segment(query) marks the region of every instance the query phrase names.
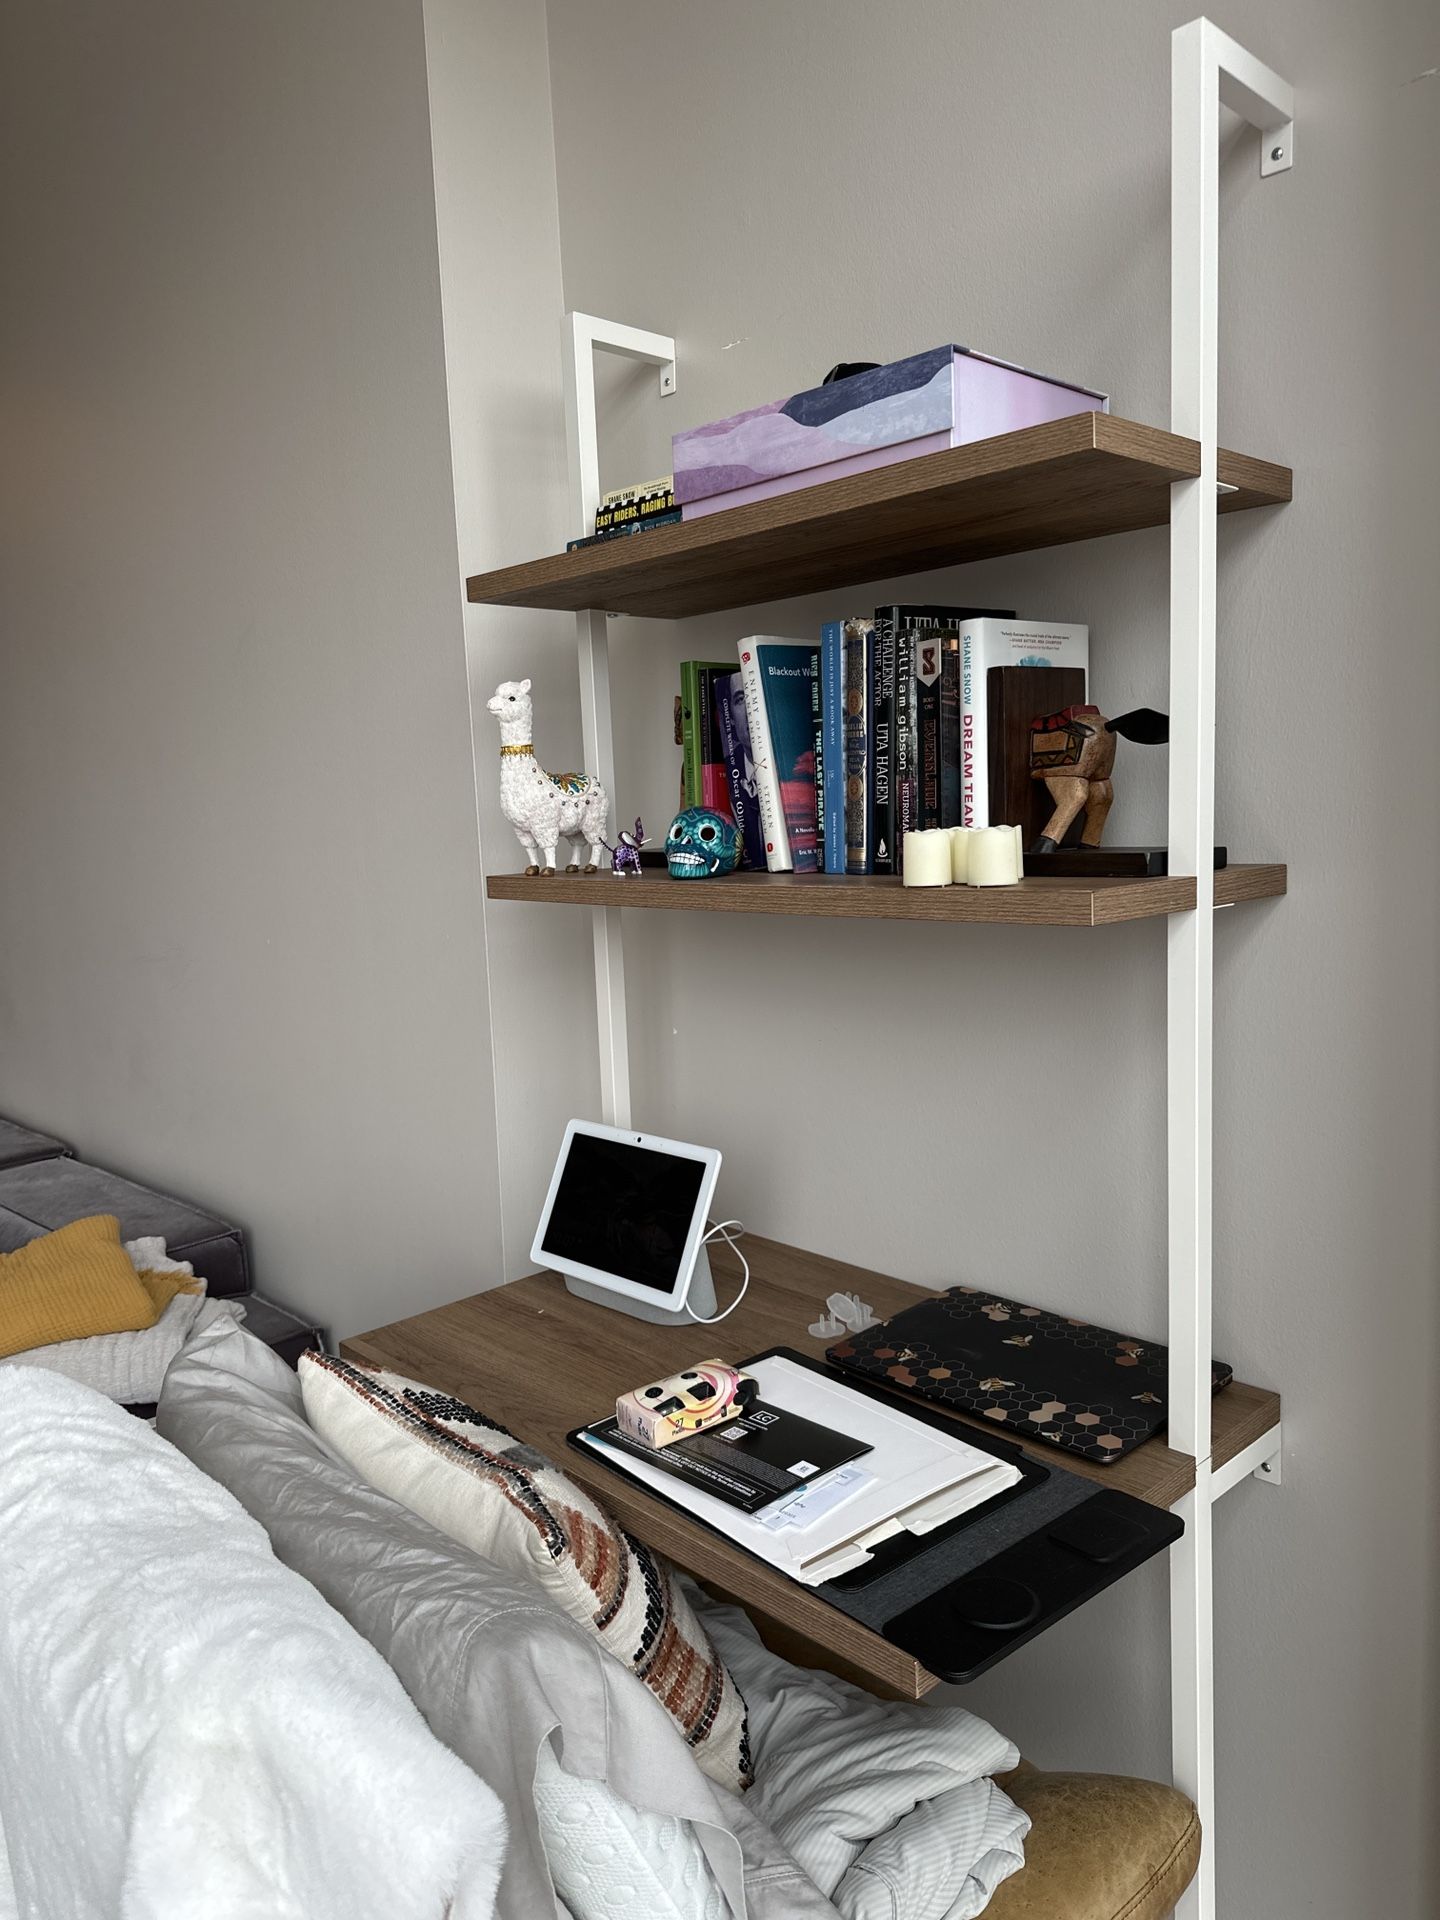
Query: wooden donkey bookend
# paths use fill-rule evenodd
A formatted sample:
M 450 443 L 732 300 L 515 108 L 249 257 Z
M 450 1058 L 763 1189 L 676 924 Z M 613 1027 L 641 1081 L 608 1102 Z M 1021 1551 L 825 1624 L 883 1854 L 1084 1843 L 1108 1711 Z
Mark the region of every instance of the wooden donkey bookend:
M 1031 721 L 1030 760 L 1031 779 L 1043 780 L 1056 806 L 1031 852 L 1046 853 L 1056 851 L 1082 808 L 1085 818 L 1080 845 L 1098 849 L 1113 800 L 1112 774 L 1118 735 L 1149 745 L 1168 742 L 1168 715 L 1143 707 L 1113 719 L 1106 719 L 1095 706 L 1081 704 Z

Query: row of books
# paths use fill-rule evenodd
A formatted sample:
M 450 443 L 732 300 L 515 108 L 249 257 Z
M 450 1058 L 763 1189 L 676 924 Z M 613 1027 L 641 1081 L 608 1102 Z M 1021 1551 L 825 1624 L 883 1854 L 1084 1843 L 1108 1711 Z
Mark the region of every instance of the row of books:
M 818 644 L 765 635 L 741 641 L 738 663 L 692 661 L 681 664 L 684 804 L 709 806 L 735 819 L 742 840 L 742 864 L 759 870 L 897 875 L 902 871 L 904 833 L 925 828 L 990 825 L 988 672 L 1001 665 L 1088 667 L 1087 626 L 1018 620 L 1011 612 L 961 607 L 895 605 L 824 623 Z
M 596 512 L 593 533 L 567 541 L 567 551 L 577 550 L 658 526 L 678 523 L 683 516 L 673 492 L 673 477 L 668 474 L 651 481 L 609 491 L 603 494 Z

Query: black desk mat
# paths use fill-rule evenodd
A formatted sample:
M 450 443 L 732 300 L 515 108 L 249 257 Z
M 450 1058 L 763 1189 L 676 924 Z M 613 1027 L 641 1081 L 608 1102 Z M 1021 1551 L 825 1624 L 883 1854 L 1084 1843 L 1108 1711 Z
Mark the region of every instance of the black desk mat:
M 1102 1487 L 1058 1464 L 1031 1462 L 1015 1443 L 958 1424 L 938 1409 L 907 1401 L 789 1348 L 776 1347 L 741 1362 L 742 1369 L 772 1357 L 786 1359 L 975 1446 L 979 1450 L 1023 1468 L 1022 1488 L 1000 1496 L 931 1535 L 909 1536 L 893 1564 L 877 1575 L 864 1570 L 805 1590 L 904 1649 L 940 1678 L 963 1683 L 983 1672 L 1180 1537 L 1184 1526 L 1175 1516 L 1119 1491 Z M 683 1501 L 645 1485 L 644 1489 L 743 1553 L 747 1551 L 727 1533 L 695 1515 Z M 579 1442 L 577 1428 L 568 1441 L 592 1461 L 597 1455 Z

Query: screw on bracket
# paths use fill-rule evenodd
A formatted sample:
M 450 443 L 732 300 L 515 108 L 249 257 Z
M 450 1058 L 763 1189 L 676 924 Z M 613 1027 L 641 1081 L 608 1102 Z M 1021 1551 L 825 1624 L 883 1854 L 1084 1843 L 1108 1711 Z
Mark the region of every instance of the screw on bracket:
M 1260 170 L 1263 178 L 1278 172 L 1290 170 L 1294 162 L 1294 124 L 1292 122 L 1270 128 L 1262 137 L 1260 148 Z

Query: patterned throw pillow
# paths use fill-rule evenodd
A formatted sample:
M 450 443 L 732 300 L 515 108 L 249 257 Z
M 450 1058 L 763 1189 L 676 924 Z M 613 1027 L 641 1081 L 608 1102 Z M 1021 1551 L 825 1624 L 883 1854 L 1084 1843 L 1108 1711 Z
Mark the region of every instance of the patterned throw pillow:
M 392 1372 L 307 1353 L 299 1367 L 306 1416 L 314 1430 L 371 1484 L 457 1541 L 496 1564 L 536 1579 L 553 1601 L 642 1679 L 678 1725 L 707 1776 L 733 1791 L 744 1791 L 752 1776 L 744 1701 L 662 1558 L 624 1532 L 609 1514 L 546 1458 L 464 1402 Z

